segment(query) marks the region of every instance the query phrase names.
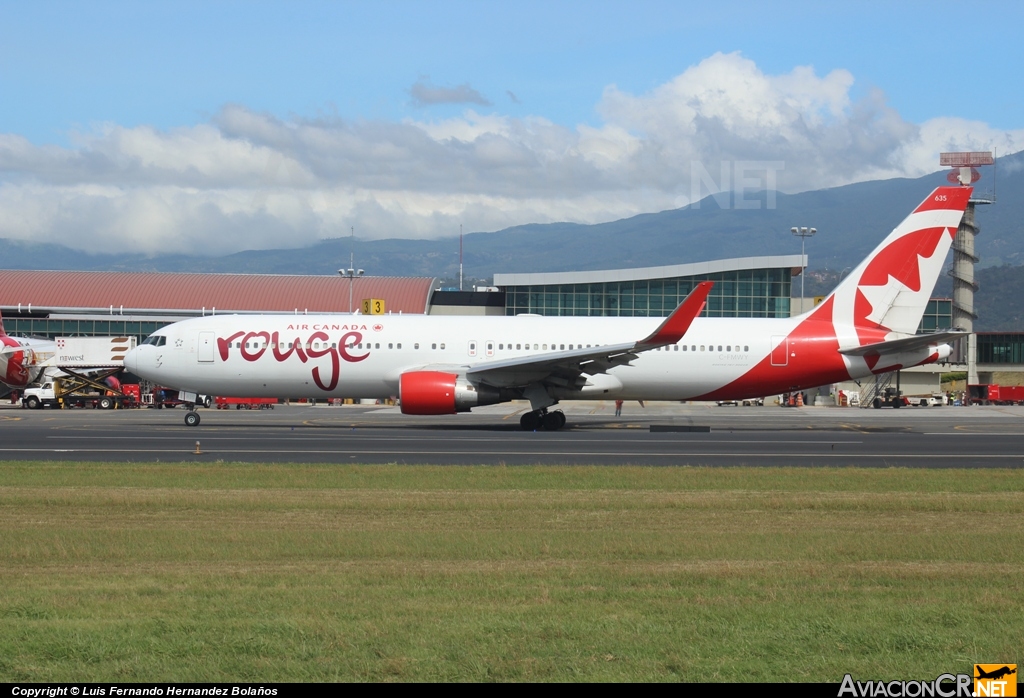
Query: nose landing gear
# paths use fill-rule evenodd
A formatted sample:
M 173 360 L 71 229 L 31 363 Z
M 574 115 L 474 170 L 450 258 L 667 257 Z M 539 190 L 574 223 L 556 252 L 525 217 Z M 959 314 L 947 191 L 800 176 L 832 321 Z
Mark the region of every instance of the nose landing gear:
M 528 431 L 534 431 L 542 427 L 545 431 L 556 431 L 562 428 L 566 424 L 566 419 L 563 412 L 559 410 L 549 412 L 545 409 L 528 412 L 523 414 L 520 420 L 521 429 Z

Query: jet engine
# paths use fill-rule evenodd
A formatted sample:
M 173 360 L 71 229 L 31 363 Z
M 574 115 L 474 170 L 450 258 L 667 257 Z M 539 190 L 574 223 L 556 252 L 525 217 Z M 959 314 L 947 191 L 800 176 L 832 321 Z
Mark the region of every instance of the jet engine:
M 430 415 L 451 414 L 468 411 L 473 407 L 498 403 L 502 400 L 498 389 L 483 385 L 476 385 L 455 374 L 437 371 L 415 371 L 401 374 L 399 394 L 401 402 L 401 410 L 404 414 L 419 415 Z
M 8 337 L 0 337 L 0 381 L 14 388 L 23 388 L 30 382 L 32 377 L 29 370 L 34 361 L 34 354 L 31 348 L 21 346 Z

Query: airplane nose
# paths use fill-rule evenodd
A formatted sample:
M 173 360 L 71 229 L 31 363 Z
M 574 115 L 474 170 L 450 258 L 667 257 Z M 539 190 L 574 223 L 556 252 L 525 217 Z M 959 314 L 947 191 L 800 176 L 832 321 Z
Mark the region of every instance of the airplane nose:
M 137 375 L 138 355 L 141 348 L 137 347 L 130 350 L 124 357 L 123 363 L 126 370 Z

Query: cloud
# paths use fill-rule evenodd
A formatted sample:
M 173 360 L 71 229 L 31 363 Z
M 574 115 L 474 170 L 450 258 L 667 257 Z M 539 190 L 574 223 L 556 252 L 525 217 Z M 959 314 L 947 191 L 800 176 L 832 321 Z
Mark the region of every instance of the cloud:
M 521 100 L 510 90 L 506 90 L 506 94 L 509 98 L 514 104 L 521 104 Z
M 476 104 L 482 106 L 491 106 L 491 102 L 467 83 L 452 88 L 435 86 L 427 83 L 424 78 L 420 78 L 410 87 L 409 91 L 415 105 L 421 107 L 439 104 Z
M 559 221 L 590 223 L 683 206 L 699 196 L 734 187 L 741 176 L 752 175 L 757 189 L 759 172 L 773 167 L 779 189 L 792 192 L 885 177 L 918 176 L 937 169 L 937 155 L 941 150 L 998 148 L 1004 154 L 1024 148 L 1024 129 L 999 131 L 982 122 L 939 116 L 919 125 L 904 120 L 877 90 L 856 101 L 850 96 L 855 77 L 841 69 L 820 76 L 809 66 L 778 75 L 765 74 L 753 61 L 736 54 L 715 54 L 647 93 L 635 94 L 608 86 L 595 106 L 601 122 L 567 127 L 538 115 L 519 118 L 467 109 L 461 116 L 442 120 L 377 121 L 273 116 L 236 104 L 226 105 L 205 124 L 166 130 L 108 124 L 73 135 L 71 147 L 37 146 L 17 134 L 0 134 L 0 237 L 60 243 L 87 250 L 110 251 L 227 253 L 239 250 L 291 247 L 345 234 L 353 225 L 359 238 L 422 238 L 454 235 L 459 230 L 495 230 L 517 224 Z M 449 90 L 470 103 L 481 95 L 465 85 Z

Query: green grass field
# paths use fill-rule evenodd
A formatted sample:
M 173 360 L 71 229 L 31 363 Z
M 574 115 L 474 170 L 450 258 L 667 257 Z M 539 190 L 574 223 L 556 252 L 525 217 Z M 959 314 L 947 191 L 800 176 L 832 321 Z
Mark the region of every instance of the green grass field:
M 848 671 L 856 678 L 930 679 L 943 672 L 967 672 L 975 662 L 1024 662 L 1024 471 L 585 467 L 376 467 L 236 464 L 150 465 L 0 462 L 0 681 L 673 680 L 839 681 Z

